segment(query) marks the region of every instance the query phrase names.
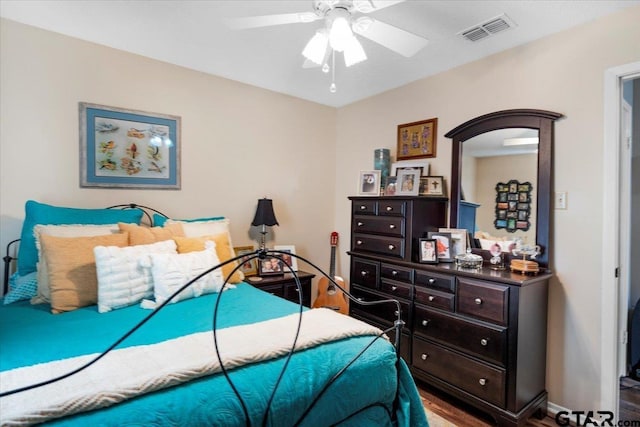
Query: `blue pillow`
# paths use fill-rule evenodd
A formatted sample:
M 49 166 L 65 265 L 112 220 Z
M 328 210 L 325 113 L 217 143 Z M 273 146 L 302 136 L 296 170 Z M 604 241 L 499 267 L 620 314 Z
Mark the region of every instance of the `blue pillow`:
M 158 226 L 163 227 L 166 221 L 170 219 L 175 221 L 190 222 L 196 222 L 213 221 L 225 219 L 225 216 L 210 217 L 206 218 L 186 219 L 174 219 L 168 218 L 154 212 L 153 218 L 153 222 L 154 226 Z
M 9 290 L 3 299 L 3 303 L 8 304 L 23 300 L 27 300 L 30 299 L 37 294 L 37 281 L 36 272 L 33 272 L 25 276 L 19 276 L 18 272 L 16 272 L 9 277 Z
M 143 213 L 140 209 L 84 209 L 53 206 L 30 200 L 25 205 L 25 218 L 22 228 L 20 246 L 18 252 L 18 273 L 22 276 L 35 271 L 38 257 L 33 230 L 34 226 L 38 224 L 60 225 L 67 224 L 90 224 L 94 225 L 115 224 L 119 222 L 140 224 Z

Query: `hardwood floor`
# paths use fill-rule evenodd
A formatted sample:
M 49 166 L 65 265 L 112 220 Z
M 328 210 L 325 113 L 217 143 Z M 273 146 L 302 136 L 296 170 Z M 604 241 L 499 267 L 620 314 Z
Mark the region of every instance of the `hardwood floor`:
M 426 409 L 440 416 L 450 423 L 451 427 L 494 427 L 495 423 L 491 417 L 466 404 L 431 387 L 422 381 L 416 380 L 416 383 Z M 640 424 L 640 382 L 624 376 L 620 383 L 620 408 L 618 416 L 619 421 L 632 421 Z M 558 425 L 553 417 L 548 416 L 541 420 L 533 417 L 526 422 L 526 427 L 557 427 Z

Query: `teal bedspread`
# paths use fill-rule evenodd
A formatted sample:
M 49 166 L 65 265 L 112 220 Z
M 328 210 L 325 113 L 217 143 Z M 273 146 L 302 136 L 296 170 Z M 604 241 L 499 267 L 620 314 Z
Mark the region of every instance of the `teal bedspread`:
M 404 362 L 396 370 L 396 358 L 392 344 L 380 338 L 318 399 L 320 392 L 331 377 L 340 370 L 371 341 L 373 337 L 357 337 L 330 343 L 296 353 L 291 360 L 267 413 L 268 402 L 284 362 L 284 358 L 249 365 L 229 371 L 230 377 L 248 408 L 249 420 L 245 417 L 240 401 L 223 375 L 214 375 L 148 394 L 99 410 L 79 414 L 51 421 L 48 425 L 61 426 L 292 426 L 299 421 L 302 426 L 342 425 L 347 426 L 427 426 L 424 410 L 414 382 Z M 0 371 L 65 358 L 102 351 L 151 312 L 135 306 L 100 314 L 95 306 L 53 316 L 46 305 L 30 305 L 28 301 L 0 306 Z M 213 308 L 219 295 L 213 294 L 169 305 L 122 343 L 120 347 L 150 344 L 196 332 L 211 331 L 213 322 Z M 217 321 L 217 328 L 253 323 L 298 312 L 299 306 L 244 284 L 222 294 Z M 395 391 L 399 389 L 399 401 L 394 414 Z M 316 403 L 303 419 L 302 415 L 317 398 Z

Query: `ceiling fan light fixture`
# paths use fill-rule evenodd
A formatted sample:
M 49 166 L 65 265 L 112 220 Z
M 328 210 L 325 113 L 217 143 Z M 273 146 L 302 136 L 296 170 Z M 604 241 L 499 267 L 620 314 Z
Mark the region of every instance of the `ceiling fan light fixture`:
M 344 59 L 346 67 L 349 67 L 356 64 L 366 60 L 367 58 L 366 54 L 361 44 L 354 35 L 353 35 L 345 47 L 344 54 Z
M 350 38 L 354 36 L 350 26 L 350 15 L 348 11 L 340 8 L 336 8 L 331 12 L 332 18 L 329 34 L 329 42 L 332 49 L 339 52 L 343 51 L 348 43 Z
M 321 30 L 316 32 L 314 36 L 310 40 L 305 47 L 302 53 L 304 57 L 318 65 L 322 64 L 325 57 L 329 40 L 326 34 L 326 31 Z

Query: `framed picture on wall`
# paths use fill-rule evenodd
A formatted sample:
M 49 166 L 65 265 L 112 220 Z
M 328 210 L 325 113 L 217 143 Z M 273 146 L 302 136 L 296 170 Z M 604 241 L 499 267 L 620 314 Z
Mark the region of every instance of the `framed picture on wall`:
M 180 132 L 181 119 L 177 116 L 111 107 L 81 102 L 79 106 L 80 138 L 80 187 L 162 189 L 180 189 L 180 151 L 181 147 Z
M 397 138 L 397 152 L 396 159 L 403 160 L 415 158 L 423 158 L 436 157 L 437 117 L 431 119 L 398 125 Z

